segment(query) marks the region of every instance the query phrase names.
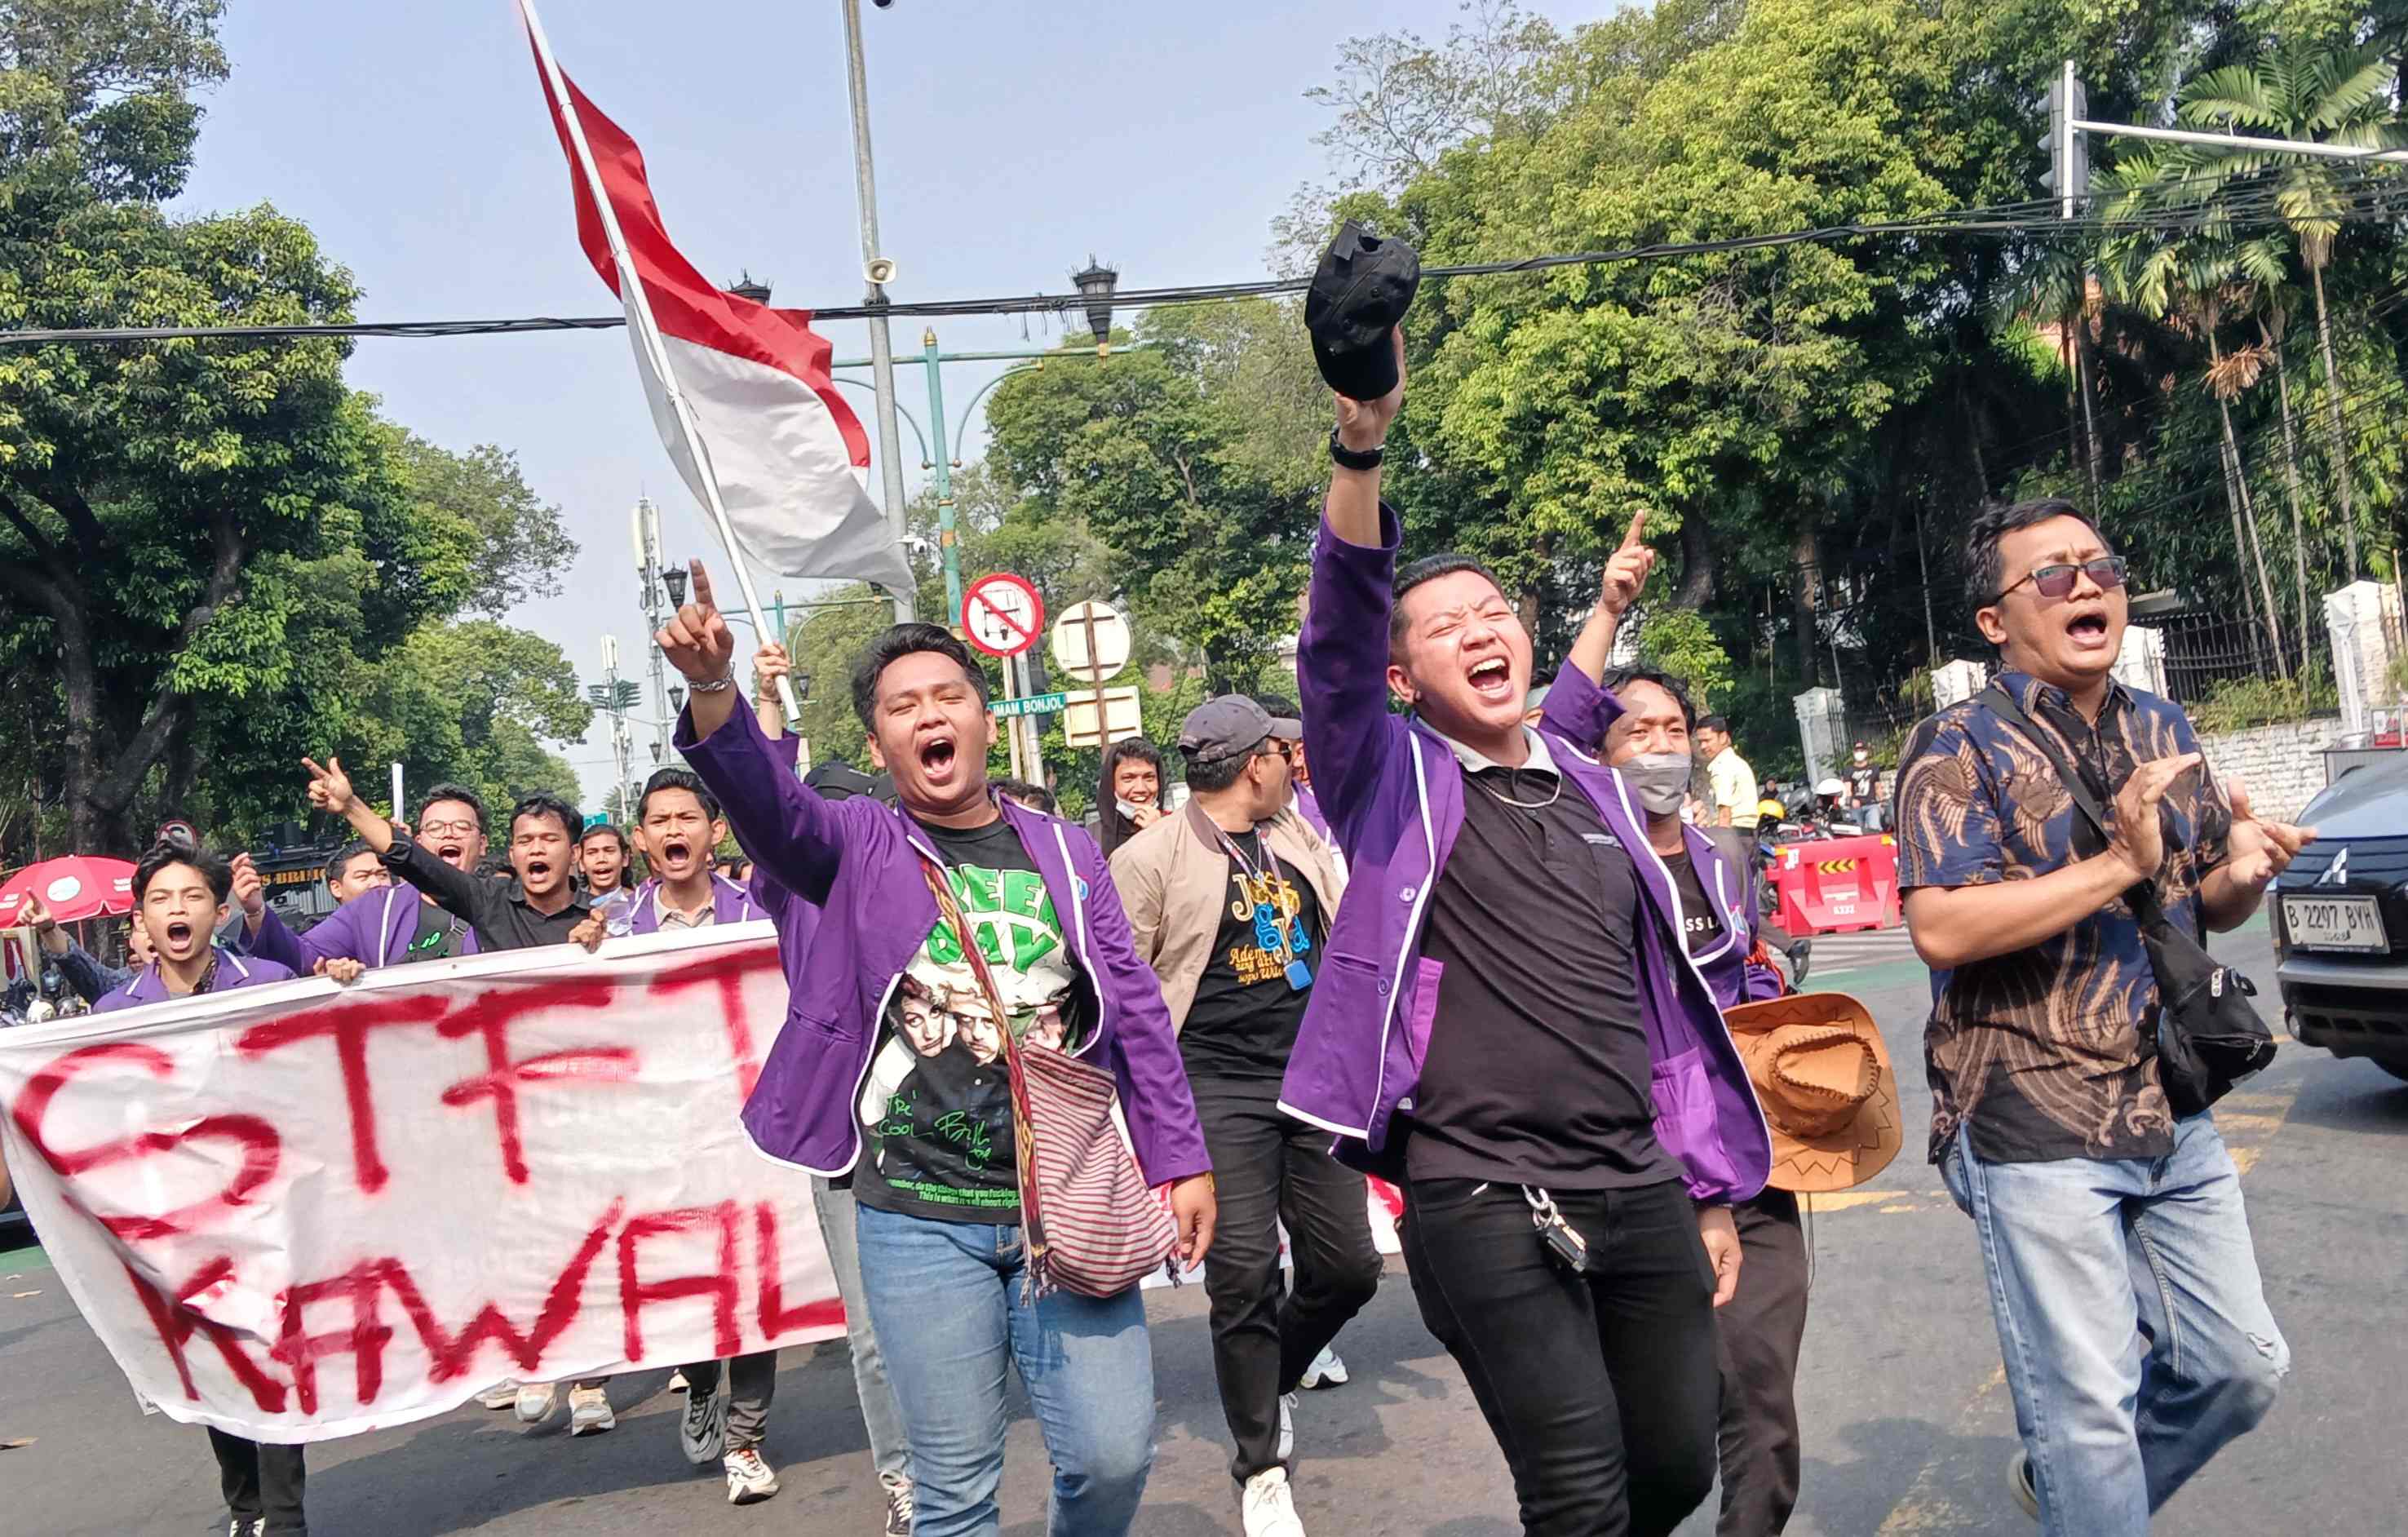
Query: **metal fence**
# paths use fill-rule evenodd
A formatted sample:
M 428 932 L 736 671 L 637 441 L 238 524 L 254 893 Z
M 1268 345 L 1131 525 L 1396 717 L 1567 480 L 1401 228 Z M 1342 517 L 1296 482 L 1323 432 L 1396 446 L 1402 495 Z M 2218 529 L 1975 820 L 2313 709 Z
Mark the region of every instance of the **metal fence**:
M 2304 635 L 2295 623 L 2286 623 L 2279 654 L 2261 624 L 2223 611 L 2193 610 L 2135 616 L 2133 623 L 2156 628 L 2163 640 L 2167 693 L 2186 707 L 2204 702 L 2220 684 L 2242 680 L 2298 677 L 2306 671 L 2332 677 L 2329 633 L 2320 615 Z

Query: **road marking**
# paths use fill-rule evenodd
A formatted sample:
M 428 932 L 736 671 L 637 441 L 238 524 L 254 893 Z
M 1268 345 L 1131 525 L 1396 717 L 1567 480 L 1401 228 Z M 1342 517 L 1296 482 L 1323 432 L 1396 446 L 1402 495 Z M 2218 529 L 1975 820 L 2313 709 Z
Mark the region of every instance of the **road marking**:
M 2234 1091 L 2216 1107 L 2215 1119 L 2240 1178 L 2245 1178 L 2279 1133 L 2298 1096 L 2301 1081 L 2296 1080 L 2280 1091 Z M 1970 1511 L 1957 1504 L 1939 1488 L 1942 1461 L 1937 1456 L 1926 1463 L 1908 1490 L 1878 1529 L 1878 1537 L 1925 1537 L 1928 1534 L 1981 1530 L 1988 1524 L 1993 1510 Z M 1974 1439 L 1992 1412 L 1991 1399 L 2006 1385 L 2003 1365 L 1995 1368 L 1960 1411 L 1944 1444 L 1956 1444 Z M 1842 1197 L 1863 1195 L 1866 1199 L 1826 1207 L 1831 1197 L 1814 1197 L 1817 1213 L 1892 1198 L 1896 1193 L 1842 1192 Z

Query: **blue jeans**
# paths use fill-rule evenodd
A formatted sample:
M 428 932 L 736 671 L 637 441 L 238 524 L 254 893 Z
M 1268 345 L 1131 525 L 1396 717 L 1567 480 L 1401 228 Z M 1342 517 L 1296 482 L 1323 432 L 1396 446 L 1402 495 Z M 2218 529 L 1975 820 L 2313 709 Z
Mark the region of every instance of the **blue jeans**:
M 2009 1385 L 2040 1501 L 2043 1537 L 2146 1537 L 2150 1515 L 2229 1442 L 2257 1426 L 2272 1405 L 2290 1357 L 2264 1300 L 2235 1167 L 2207 1113 L 2177 1122 L 2174 1151 L 2165 1158 L 1990 1163 L 1974 1156 L 1963 1131 L 1942 1170 L 1953 1197 L 1976 1221 Z
M 909 1452 L 894 1394 L 863 1295 L 856 1235 L 855 1205 L 851 1186 L 833 1187 L 824 1176 L 811 1176 L 815 1211 L 836 1283 L 845 1308 L 852 1368 L 873 1463 L 882 1482 L 889 1484 L 910 1478 Z
M 1138 1287 L 1104 1300 L 1056 1293 L 1032 1305 L 1023 1300 L 1024 1243 L 1019 1227 L 930 1220 L 861 1206 L 856 1213 L 865 1296 L 904 1424 L 917 1503 L 914 1537 L 992 1537 L 1001 1530 L 997 1501 L 1005 1450 L 1007 1360 L 1016 1369 L 1038 1417 L 1054 1471 L 1048 1537 L 1123 1537 L 1132 1527 L 1153 1460 L 1154 1409 L 1151 1349 Z

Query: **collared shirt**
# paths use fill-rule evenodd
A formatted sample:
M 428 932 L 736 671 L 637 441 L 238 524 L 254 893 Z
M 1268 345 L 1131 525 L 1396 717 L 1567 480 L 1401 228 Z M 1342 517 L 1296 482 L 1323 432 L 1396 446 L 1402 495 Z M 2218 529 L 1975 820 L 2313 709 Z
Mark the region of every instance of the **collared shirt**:
M 530 905 L 519 884 L 460 872 L 403 834 L 397 834 L 382 861 L 396 879 L 409 883 L 434 898 L 442 910 L 466 921 L 474 929 L 480 954 L 567 941 L 570 932 L 589 915 L 588 903 L 572 890 L 567 904 L 556 912 L 543 913 Z M 409 958 L 422 958 L 413 944 Z
M 716 925 L 716 888 L 710 891 L 697 910 L 691 912 L 680 911 L 667 900 L 666 887 L 659 887 L 652 895 L 660 930 L 698 928 Z
M 2145 1041 L 2158 1007 L 2156 984 L 2136 919 L 2121 898 L 2031 947 L 1933 975 L 1935 1010 L 1926 1035 L 1927 1070 L 1934 1101 L 1929 1156 L 1938 1163 L 1961 1125 L 1970 1125 L 1973 1152 L 1988 1161 L 2159 1157 L 2172 1151 L 2172 1118 Z M 2106 840 L 2076 805 L 2042 753 L 2019 730 L 1980 704 L 1978 696 L 1921 723 L 1902 755 L 1897 797 L 1899 888 L 1964 887 L 2037 877 L 2103 852 Z M 2141 763 L 2198 750 L 2195 733 L 2177 704 L 2113 682 L 2094 727 L 2060 690 L 2012 670 L 2000 679 L 2085 780 L 2112 819 L 2114 794 Z M 2231 815 L 2220 791 L 2202 773 L 2180 778 L 2163 799 L 2169 863 L 2158 894 L 2172 923 L 2197 930 L 2199 885 L 2226 859 Z
M 1751 766 L 1737 754 L 1735 747 L 1727 746 L 1707 762 L 1707 770 L 1716 809 L 1728 808 L 1732 811 L 1734 826 L 1755 826 L 1760 797 L 1757 782 Z
M 1656 1140 L 1650 1087 L 1653 1063 L 1640 998 L 1639 924 L 1648 921 L 1633 860 L 1586 797 L 1561 776 L 1543 738 L 1525 727 L 1529 756 L 1511 769 L 1458 741 L 1448 742 L 1464 770 L 1464 822 L 1432 890 L 1422 952 L 1438 968 L 1436 1011 L 1405 1149 L 1409 1177 L 1485 1179 L 1564 1189 L 1627 1187 L 1677 1178 L 1681 1170 Z

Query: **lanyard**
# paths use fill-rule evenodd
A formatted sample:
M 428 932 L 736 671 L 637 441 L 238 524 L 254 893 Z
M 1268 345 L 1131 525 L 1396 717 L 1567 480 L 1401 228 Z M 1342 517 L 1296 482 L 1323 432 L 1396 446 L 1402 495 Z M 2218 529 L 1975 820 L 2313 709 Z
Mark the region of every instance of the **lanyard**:
M 1293 991 L 1301 991 L 1312 983 L 1312 968 L 1299 955 L 1312 948 L 1311 939 L 1304 931 L 1300 911 L 1283 926 L 1276 895 L 1285 883 L 1275 851 L 1270 851 L 1259 828 L 1255 829 L 1256 847 L 1265 863 L 1258 867 L 1226 831 L 1214 825 L 1213 831 L 1219 842 L 1248 878 L 1247 897 L 1252 912 L 1257 948 L 1276 955 Z M 1268 890 L 1273 897 L 1268 905 L 1254 899 L 1256 889 Z

